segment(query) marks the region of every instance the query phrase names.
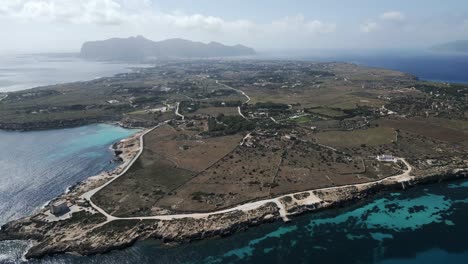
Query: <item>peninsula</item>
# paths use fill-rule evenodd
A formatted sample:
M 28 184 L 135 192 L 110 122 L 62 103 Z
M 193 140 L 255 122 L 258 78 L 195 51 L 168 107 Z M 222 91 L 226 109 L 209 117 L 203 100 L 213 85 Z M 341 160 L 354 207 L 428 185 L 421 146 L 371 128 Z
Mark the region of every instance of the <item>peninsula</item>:
M 468 177 L 468 85 L 426 82 L 404 73 L 382 69 L 369 68 L 347 63 L 315 63 L 295 61 L 223 60 L 160 61 L 154 67 L 91 81 L 57 85 L 10 93 L 0 99 L 0 129 L 29 130 L 67 127 L 99 122 L 117 122 L 126 127 L 143 127 L 141 132 L 114 144 L 114 152 L 122 162 L 115 170 L 102 173 L 78 184 L 33 215 L 5 224 L 0 231 L 0 240 L 18 240 L 27 239 L 35 241 L 26 256 L 31 259 L 59 253 L 96 254 L 129 246 L 139 240 L 157 239 L 167 243 L 183 243 L 206 238 L 228 235 L 262 223 L 280 220 L 288 223 L 296 215 L 350 204 L 382 191 L 410 188 L 414 185 Z

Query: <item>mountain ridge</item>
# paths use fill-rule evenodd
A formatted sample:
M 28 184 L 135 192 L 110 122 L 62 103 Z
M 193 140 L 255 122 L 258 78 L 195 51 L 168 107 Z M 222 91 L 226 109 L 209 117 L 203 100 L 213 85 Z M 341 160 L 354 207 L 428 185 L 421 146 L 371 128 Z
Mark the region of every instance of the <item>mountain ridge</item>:
M 133 61 L 143 61 L 161 59 L 190 58 L 205 58 L 256 55 L 256 53 L 254 49 L 239 44 L 232 46 L 227 46 L 218 42 L 213 41 L 206 44 L 205 43 L 192 41 L 180 38 L 175 38 L 158 41 L 153 41 L 141 36 L 125 38 L 111 38 L 106 40 L 92 41 L 86 42 L 81 46 L 80 57 L 87 59 L 106 60 Z

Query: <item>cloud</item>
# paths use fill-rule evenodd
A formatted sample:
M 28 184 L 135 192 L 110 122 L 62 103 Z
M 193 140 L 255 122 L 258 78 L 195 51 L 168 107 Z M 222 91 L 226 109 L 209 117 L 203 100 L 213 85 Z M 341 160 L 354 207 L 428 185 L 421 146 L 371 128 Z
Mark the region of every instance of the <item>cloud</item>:
M 261 30 L 272 31 L 299 31 L 310 34 L 320 34 L 333 33 L 336 29 L 336 25 L 331 23 L 327 23 L 317 20 L 308 20 L 303 15 L 289 16 L 264 24 L 260 24 L 242 19 L 227 21 L 220 17 L 200 14 L 166 13 L 157 12 L 151 5 L 151 1 L 147 0 L 70 0 L 1 0 L 5 3 L 0 4 L 0 14 L 10 17 L 31 21 L 41 21 L 67 23 L 74 24 L 119 25 L 125 23 L 139 25 L 151 23 L 156 25 L 173 27 L 186 30 L 197 30 L 211 32 L 219 32 L 228 30 L 249 31 Z
M 237 43 L 241 38 L 243 43 L 264 42 L 267 46 L 272 43 L 285 42 L 297 43 L 298 41 L 304 44 L 319 35 L 331 34 L 336 32 L 336 24 L 314 19 L 308 19 L 302 15 L 288 16 L 276 19 L 269 22 L 260 23 L 245 19 L 239 19 L 227 20 L 221 17 L 197 13 L 193 14 L 188 14 L 180 12 L 161 12 L 154 5 L 152 1 L 145 0 L 0 0 L 5 2 L 0 5 L 0 18 L 8 18 L 15 23 L 19 21 L 32 23 L 43 22 L 53 26 L 64 28 L 81 27 L 92 28 L 94 32 L 105 32 L 107 37 L 111 32 L 119 32 L 118 36 L 124 36 L 140 34 L 152 38 L 158 39 L 172 37 L 180 37 L 191 38 L 195 40 L 217 40 Z M 282 36 L 280 41 L 277 36 Z
M 365 33 L 369 33 L 373 32 L 387 30 L 385 31 L 394 30 L 398 30 L 404 23 L 406 19 L 404 14 L 400 12 L 396 11 L 389 11 L 380 15 L 377 19 L 368 21 L 360 26 L 360 31 Z
M 379 25 L 376 22 L 370 21 L 362 25 L 361 26 L 361 32 L 368 33 L 374 32 L 375 31 L 379 29 Z
M 239 30 L 244 31 L 264 29 L 268 31 L 299 31 L 311 34 L 320 34 L 331 33 L 336 30 L 336 25 L 331 23 L 327 23 L 317 20 L 308 20 L 303 15 L 289 16 L 264 24 L 260 24 L 242 19 L 227 21 L 220 17 L 200 14 L 166 13 L 157 12 L 153 7 L 149 0 L 56 0 L 2 0 L 3 4 L 0 4 L 0 14 L 8 17 L 32 21 L 43 21 L 75 24 L 118 25 L 125 23 L 136 24 L 140 25 L 150 22 L 158 25 L 171 26 L 182 29 L 191 30 L 199 30 L 211 32 L 219 32 L 225 30 Z
M 405 20 L 405 17 L 403 13 L 396 11 L 389 11 L 384 13 L 379 17 L 383 20 L 386 21 L 397 22 L 401 22 Z
M 462 28 L 462 31 L 464 31 L 468 32 L 468 18 L 466 21 L 465 19 L 462 23 L 462 27 L 461 25 Z
M 248 31 L 255 27 L 254 23 L 247 20 L 239 20 L 227 21 L 219 17 L 202 15 L 203 14 L 192 14 L 188 15 L 180 13 L 176 13 L 172 14 L 148 14 L 147 19 L 158 25 L 167 26 L 183 30 L 191 30 L 202 31 L 210 33 L 215 33 L 231 31 Z M 141 23 L 145 23 L 145 21 L 140 21 Z
M 25 21 L 54 22 L 58 22 L 76 24 L 85 24 L 87 23 L 116 25 L 122 23 L 125 19 L 126 14 L 124 13 L 120 4 L 113 0 L 83 0 L 79 1 L 73 0 L 2 0 L 2 4 L 0 4 L 0 15 Z
M 335 23 L 305 17 L 301 14 L 276 18 L 262 23 L 247 19 L 228 19 L 218 16 L 199 13 L 163 12 L 156 7 L 154 1 L 148 0 L 0 0 L 0 22 L 9 25 L 10 32 L 14 32 L 13 28 L 20 28 L 21 35 L 9 40 L 11 46 L 17 46 L 12 43 L 23 43 L 29 36 L 37 34 L 35 38 L 38 46 L 40 38 L 43 47 L 50 48 L 59 46 L 76 49 L 83 41 L 113 37 L 126 37 L 134 35 L 143 35 L 151 39 L 158 40 L 168 38 L 181 37 L 198 41 L 218 41 L 228 44 L 235 44 L 240 43 L 256 47 L 316 47 L 327 41 L 332 41 L 325 36 L 336 36 L 337 27 Z M 58 34 L 63 34 L 58 44 L 49 41 Z
M 269 24 L 262 26 L 264 27 L 268 27 L 276 31 L 290 32 L 295 31 L 299 31 L 304 33 L 315 34 L 323 34 L 332 33 L 336 31 L 336 25 L 329 23 L 325 23 L 319 20 L 308 20 L 302 15 L 296 15 L 298 16 L 287 17 L 277 20 L 273 21 Z

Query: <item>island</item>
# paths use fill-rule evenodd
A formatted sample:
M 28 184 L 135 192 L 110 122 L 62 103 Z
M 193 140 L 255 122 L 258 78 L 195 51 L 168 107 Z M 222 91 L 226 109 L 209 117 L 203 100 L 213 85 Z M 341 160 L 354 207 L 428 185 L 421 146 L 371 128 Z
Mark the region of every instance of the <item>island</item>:
M 2 95 L 0 103 L 0 128 L 10 130 L 32 130 L 67 127 L 102 122 L 115 122 L 125 127 L 141 127 L 142 131 L 113 145 L 113 149 L 121 164 L 115 169 L 92 177 L 78 184 L 33 215 L 7 223 L 0 229 L 0 240 L 34 240 L 25 257 L 34 258 L 63 253 L 90 255 L 127 247 L 141 240 L 156 239 L 171 245 L 209 238 L 226 236 L 253 226 L 272 221 L 293 221 L 295 215 L 353 204 L 380 192 L 406 189 L 416 185 L 468 177 L 468 85 L 420 81 L 415 76 L 391 70 L 364 67 L 348 63 L 315 63 L 302 61 L 238 60 L 181 60 L 158 62 L 155 66 L 96 80 L 41 87 Z
M 433 46 L 431 50 L 438 52 L 460 53 L 468 53 L 468 40 L 458 40 L 450 42 L 449 42 Z
M 139 62 L 152 61 L 157 59 L 194 58 L 204 58 L 246 56 L 256 55 L 256 53 L 254 49 L 239 44 L 232 46 L 227 46 L 217 42 L 204 43 L 181 39 L 169 39 L 156 42 L 141 36 L 136 37 L 122 38 L 115 38 L 106 40 L 85 42 L 82 46 L 80 53 L 80 57 L 87 59 L 97 60 Z

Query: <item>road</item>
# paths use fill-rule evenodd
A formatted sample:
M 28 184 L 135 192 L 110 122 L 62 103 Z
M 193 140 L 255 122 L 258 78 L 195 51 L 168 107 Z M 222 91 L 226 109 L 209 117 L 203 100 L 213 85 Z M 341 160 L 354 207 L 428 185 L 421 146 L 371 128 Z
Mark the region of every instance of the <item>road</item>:
M 8 94 L 4 94 L 6 95 L 1 98 L 0 97 L 0 101 L 1 101 L 7 98 L 8 96 Z
M 179 113 L 179 110 L 180 102 L 177 102 L 176 107 L 176 109 L 175 114 L 180 117 L 181 117 L 182 120 L 186 119 L 185 118 L 185 116 Z
M 136 156 L 132 159 L 122 172 L 109 181 L 102 185 L 81 195 L 81 198 L 88 200 L 93 208 L 102 214 L 106 216 L 108 221 L 116 220 L 117 218 L 110 215 L 101 208 L 93 203 L 91 199 L 94 194 L 95 194 L 110 184 L 121 176 L 125 174 L 131 167 L 140 156 L 142 153 L 144 149 L 143 145 L 144 143 L 143 139 L 144 135 L 145 135 L 157 128 L 167 123 L 167 121 L 166 121 L 146 131 L 141 135 L 139 139 L 140 141 L 140 149 Z
M 237 91 L 239 93 L 240 93 L 246 97 L 248 99 L 243 103 L 247 103 L 246 104 L 250 102 L 251 100 L 251 99 L 246 93 L 241 90 L 231 87 L 225 84 L 221 83 L 217 80 L 216 79 L 216 83 L 227 88 Z
M 248 120 L 246 116 L 244 116 L 241 110 L 241 108 L 242 107 L 238 106 L 238 114 L 243 118 L 246 120 Z
M 246 104 L 250 102 L 251 100 L 251 98 L 243 91 L 229 86 L 225 84 L 221 83 L 217 80 L 216 79 L 216 83 L 220 85 L 233 90 L 236 91 L 246 97 L 247 100 L 244 103 Z M 248 118 L 242 113 L 241 108 L 242 107 L 238 106 L 238 112 L 240 116 L 246 120 L 248 120 Z

